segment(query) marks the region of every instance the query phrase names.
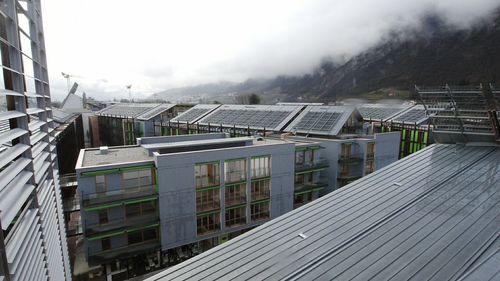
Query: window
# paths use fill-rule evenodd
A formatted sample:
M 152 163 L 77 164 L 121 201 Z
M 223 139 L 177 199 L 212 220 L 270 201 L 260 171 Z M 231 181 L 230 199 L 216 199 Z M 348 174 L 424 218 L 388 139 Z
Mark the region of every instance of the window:
M 312 163 L 314 159 L 314 151 L 312 150 L 306 150 L 304 153 L 305 163 L 308 164 Z
M 199 164 L 195 165 L 195 174 L 196 188 L 211 186 L 219 185 L 220 183 L 220 179 L 219 164 L 218 162 L 215 162 L 211 163 Z
M 344 158 L 350 158 L 351 156 L 351 144 L 349 143 L 342 143 L 341 148 L 341 157 Z
M 349 172 L 349 167 L 347 163 L 341 163 L 340 168 L 340 172 L 341 176 L 345 177 L 348 176 Z
M 214 213 L 202 215 L 197 216 L 197 233 L 198 235 L 202 235 L 206 234 L 220 230 L 220 214 L 221 213 L 218 212 Z
M 258 200 L 267 199 L 270 197 L 270 181 L 269 179 L 266 179 L 262 180 L 252 181 L 251 186 L 251 200 L 254 201 Z
M 122 173 L 122 184 L 123 188 L 131 188 L 136 187 L 149 186 L 153 184 L 152 176 L 152 172 L 150 168 L 147 170 L 131 171 Z
M 308 192 L 300 194 L 294 196 L 294 207 L 298 207 L 302 205 L 312 201 L 313 199 L 313 193 L 311 192 Z
M 153 201 L 147 201 L 149 202 L 144 202 L 133 204 L 126 204 L 125 207 L 126 219 L 133 218 L 133 217 L 156 213 L 156 203 Z
M 366 161 L 365 170 L 365 174 L 368 174 L 374 172 L 375 168 L 374 161 L 372 158 L 371 160 L 367 159 Z
M 246 206 L 242 206 L 242 207 L 233 208 L 225 211 L 225 223 L 226 227 L 230 227 L 240 225 L 246 224 Z
M 226 206 L 230 206 L 245 203 L 246 201 L 246 183 L 240 183 L 242 184 L 230 185 L 226 185 L 225 188 L 225 204 Z
M 251 159 L 252 178 L 256 178 L 267 177 L 271 175 L 271 157 L 269 156 L 262 156 L 260 157 L 255 157 Z
M 197 212 L 203 212 L 211 210 L 219 209 L 220 207 L 220 188 L 212 188 L 206 190 L 196 191 L 196 208 Z
M 102 193 L 106 192 L 106 180 L 105 175 L 99 175 L 95 177 L 95 183 L 96 193 Z
M 267 201 L 265 202 L 261 202 L 252 204 L 251 207 L 251 220 L 252 222 L 260 220 L 267 219 L 271 216 L 269 211 L 270 207 L 270 203 L 271 202 Z
M 146 229 L 127 233 L 127 235 L 128 245 L 140 243 L 158 239 L 158 230 L 155 228 L 148 228 L 150 229 Z
M 367 158 L 372 158 L 374 157 L 375 149 L 375 143 L 368 143 L 367 146 Z
M 297 151 L 295 154 L 295 163 L 301 165 L 299 164 L 304 164 L 304 151 Z
M 309 173 L 304 173 L 296 175 L 295 176 L 295 184 L 297 185 L 301 185 L 305 184 L 312 183 L 313 176 L 313 172 L 307 172 Z
M 111 242 L 109 238 L 105 238 L 101 240 L 102 251 L 105 251 L 111 249 Z
M 246 170 L 247 168 L 246 163 L 246 159 L 241 159 L 239 160 L 230 160 L 225 162 L 225 182 L 227 183 L 243 181 L 246 179 Z
M 106 209 L 101 209 L 103 210 L 99 210 L 98 213 L 99 220 L 99 224 L 107 224 L 108 222 L 108 210 Z

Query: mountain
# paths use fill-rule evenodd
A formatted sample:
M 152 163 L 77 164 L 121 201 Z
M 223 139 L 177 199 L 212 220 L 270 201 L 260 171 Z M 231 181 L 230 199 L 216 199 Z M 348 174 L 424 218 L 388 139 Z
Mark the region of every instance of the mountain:
M 337 64 L 328 60 L 323 61 L 313 73 L 300 76 L 279 76 L 273 79 L 249 80 L 242 83 L 232 83 L 224 82 L 170 90 L 156 94 L 163 97 L 173 92 L 180 96 L 204 93 L 219 97 L 254 92 L 263 96 L 265 102 L 275 102 L 268 97 L 276 97 L 283 101 L 318 101 L 329 102 L 340 98 L 359 97 L 371 99 L 385 98 L 396 95 L 406 99 L 414 85 L 442 85 L 446 83 L 459 85 L 478 84 L 482 82 L 500 82 L 500 9 L 491 20 L 487 20 L 467 30 L 457 30 L 446 25 L 434 14 L 423 19 L 422 28 L 401 33 L 389 34 L 384 42 L 354 57 L 342 64 Z

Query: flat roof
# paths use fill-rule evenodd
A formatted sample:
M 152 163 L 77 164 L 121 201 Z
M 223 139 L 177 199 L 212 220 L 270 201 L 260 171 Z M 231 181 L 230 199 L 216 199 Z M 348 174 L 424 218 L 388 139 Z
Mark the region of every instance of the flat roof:
M 500 146 L 465 146 L 438 144 L 430 146 L 310 203 L 298 208 L 217 247 L 160 273 L 146 280 L 332 280 L 385 280 L 389 279 L 398 280 L 443 280 L 458 279 L 479 264 L 489 264 L 490 253 L 500 246 Z M 475 270 L 473 274 L 479 274 L 478 280 L 486 280 L 490 275 L 482 275 L 483 270 Z
M 252 137 L 236 137 L 234 138 L 224 138 L 208 139 L 198 140 L 182 141 L 170 142 L 160 143 L 142 144 L 141 146 L 146 149 L 161 149 L 181 147 L 185 147 L 203 145 L 221 144 L 225 144 L 236 143 L 246 141 L 252 141 L 255 139 Z
M 99 148 L 91 149 L 85 149 L 84 152 L 82 164 L 82 168 L 88 167 L 108 165 L 116 164 L 129 163 L 143 161 L 153 160 L 153 156 L 149 156 L 148 150 L 140 146 L 123 146 L 119 147 L 109 147 L 107 154 L 101 154 Z

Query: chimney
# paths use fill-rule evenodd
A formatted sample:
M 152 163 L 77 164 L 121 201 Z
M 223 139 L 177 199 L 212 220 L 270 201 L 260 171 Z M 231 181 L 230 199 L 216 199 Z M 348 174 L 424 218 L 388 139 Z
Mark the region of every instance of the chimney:
M 108 150 L 108 146 L 101 146 L 99 149 L 100 154 L 103 155 L 107 154 L 109 149 Z
M 86 101 L 87 103 L 86 98 L 86 94 L 87 93 L 83 92 L 82 97 L 83 108 L 86 108 Z

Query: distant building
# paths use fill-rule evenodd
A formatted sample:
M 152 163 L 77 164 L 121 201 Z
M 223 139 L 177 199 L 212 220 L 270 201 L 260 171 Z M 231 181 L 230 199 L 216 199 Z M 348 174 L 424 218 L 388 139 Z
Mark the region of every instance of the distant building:
M 86 258 L 90 266 L 103 265 L 107 274 L 129 278 L 166 265 L 175 263 L 226 241 L 273 218 L 280 216 L 364 175 L 368 174 L 397 160 L 399 133 L 382 134 L 369 138 L 334 140 L 283 135 L 274 137 L 230 137 L 226 132 L 209 134 L 140 138 L 136 146 L 106 147 L 82 150 L 77 166 L 78 189 L 81 200 L 82 222 L 84 230 Z
M 163 122 L 172 118 L 191 107 L 191 105 L 171 104 L 165 103 L 161 104 L 155 103 L 118 103 L 109 106 L 95 113 L 97 120 L 92 122 L 92 143 L 96 146 L 106 145 L 111 146 L 135 144 L 136 138 L 154 136 L 155 132 L 154 122 Z
M 56 145 L 57 125 L 55 121 L 57 115 L 52 111 L 50 89 L 48 78 L 42 11 L 39 0 L 26 1 L 6 0 L 0 3 L 0 46 L 2 74 L 0 76 L 0 263 L 0 280 L 71 280 L 71 270 L 67 244 L 59 180 Z

